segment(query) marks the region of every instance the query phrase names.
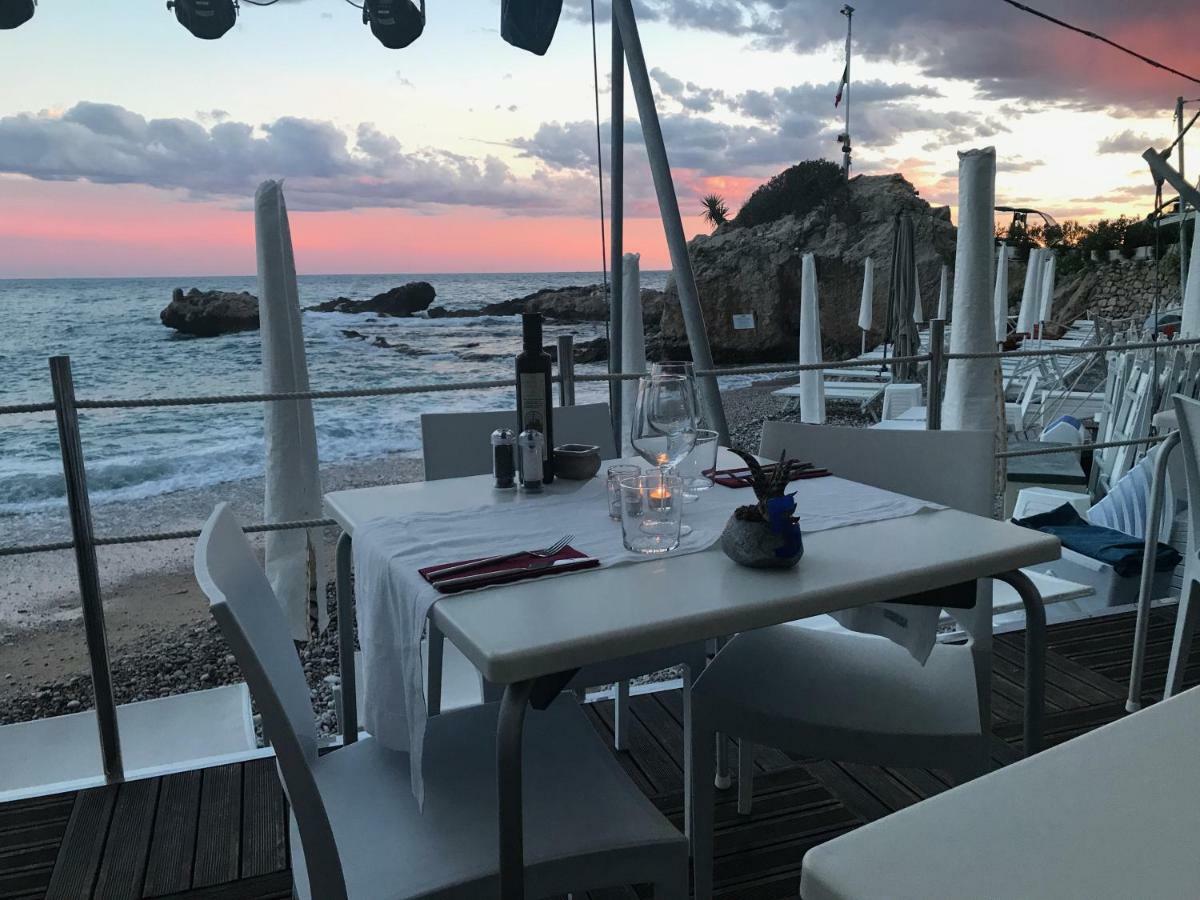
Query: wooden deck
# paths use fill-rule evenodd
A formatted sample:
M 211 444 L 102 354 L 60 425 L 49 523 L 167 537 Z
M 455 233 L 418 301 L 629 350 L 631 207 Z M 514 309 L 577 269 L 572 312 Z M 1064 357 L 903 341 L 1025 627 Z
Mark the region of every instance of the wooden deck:
M 290 898 L 285 801 L 271 760 L 260 760 L 0 806 L 0 898 L 178 898 L 223 900 Z M 948 781 L 938 773 L 920 770 L 886 769 L 796 758 L 765 748 L 758 755 L 754 815 L 743 818 L 736 814 L 734 790 L 718 806 L 716 881 L 720 897 L 759 900 L 796 896 L 801 859 L 807 848 L 945 789 Z M 1132 613 L 1051 628 L 1047 680 L 1047 740 L 1053 745 L 1123 716 L 1133 630 Z M 678 691 L 634 697 L 629 751 L 618 755 L 629 774 L 678 823 L 682 812 L 682 737 Z M 1002 764 L 1020 757 L 1023 663 L 1022 636 L 1016 633 L 997 640 L 993 698 L 996 761 Z M 1146 669 L 1147 703 L 1155 699 L 1165 675 L 1175 611 L 1155 612 Z M 611 737 L 611 703 L 590 706 L 595 727 L 607 738 Z M 637 897 L 632 888 L 591 893 L 591 900 Z M 1200 682 L 1200 662 L 1189 669 L 1188 685 Z

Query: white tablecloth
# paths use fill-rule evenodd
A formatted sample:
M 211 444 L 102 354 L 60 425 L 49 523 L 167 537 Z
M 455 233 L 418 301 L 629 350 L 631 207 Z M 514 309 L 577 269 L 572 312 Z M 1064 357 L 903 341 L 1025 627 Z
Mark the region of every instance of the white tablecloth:
M 419 575 L 420 568 L 498 553 L 549 546 L 566 533 L 573 533 L 572 547 L 600 560 L 603 568 L 655 559 L 624 549 L 620 524 L 608 517 L 605 482 L 598 477 L 585 485 L 552 486 L 541 496 L 497 500 L 489 493 L 475 508 L 374 519 L 355 530 L 354 549 L 359 636 L 364 660 L 364 727 L 385 746 L 412 754 L 411 770 L 414 794 L 422 802 L 421 760 L 426 717 L 420 644 L 430 607 L 443 596 Z M 933 504 L 834 477 L 798 481 L 793 484 L 802 531 L 811 532 L 911 515 Z M 716 486 L 685 506 L 684 521 L 694 529 L 671 556 L 706 550 L 718 541 L 733 508 L 754 502 L 753 491 Z M 587 577 L 568 573 L 554 578 Z

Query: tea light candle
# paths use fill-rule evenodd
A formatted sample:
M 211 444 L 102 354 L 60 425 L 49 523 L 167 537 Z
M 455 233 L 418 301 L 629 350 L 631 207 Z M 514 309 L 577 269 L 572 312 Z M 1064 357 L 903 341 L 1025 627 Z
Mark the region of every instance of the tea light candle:
M 664 485 L 660 485 L 651 490 L 649 494 L 650 501 L 654 507 L 660 509 L 669 506 L 672 495 L 669 489 Z

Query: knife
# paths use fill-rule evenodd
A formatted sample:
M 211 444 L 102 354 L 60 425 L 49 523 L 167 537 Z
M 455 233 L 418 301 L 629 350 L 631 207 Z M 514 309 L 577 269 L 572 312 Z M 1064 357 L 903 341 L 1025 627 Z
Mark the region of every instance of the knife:
M 586 564 L 599 564 L 599 559 L 588 557 L 577 557 L 556 560 L 540 559 L 518 568 L 506 569 L 439 580 L 432 585 L 439 590 L 443 590 L 467 587 L 499 579 L 505 576 L 550 569 L 565 568 L 575 566 L 582 568 Z

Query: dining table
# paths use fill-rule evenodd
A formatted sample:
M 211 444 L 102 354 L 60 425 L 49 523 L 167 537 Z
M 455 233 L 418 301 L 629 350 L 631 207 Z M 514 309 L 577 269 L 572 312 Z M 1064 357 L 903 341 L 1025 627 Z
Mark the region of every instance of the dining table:
M 897 518 L 851 524 L 803 534 L 804 556 L 794 569 L 757 569 L 736 565 L 716 544 L 698 552 L 659 555 L 630 565 L 616 565 L 443 596 L 429 610 L 429 627 L 439 629 L 490 683 L 504 686 L 497 727 L 498 846 L 501 898 L 524 897 L 521 740 L 527 707 L 546 708 L 581 667 L 869 604 L 953 592 L 978 579 L 997 578 L 1017 589 L 1026 610 L 1025 752 L 1040 750 L 1044 679 L 1045 614 L 1037 588 L 1019 569 L 1059 558 L 1059 540 L 1037 531 L 951 509 L 939 508 Z M 467 511 L 496 504 L 538 504 L 547 493 L 566 494 L 588 483 L 558 480 L 542 494 L 494 490 L 490 474 L 329 492 L 324 496 L 326 512 L 342 527 L 336 553 L 343 740 L 355 741 L 358 731 L 354 677 L 355 619 L 352 576 L 354 531 L 379 518 L 452 510 Z M 742 461 L 722 447 L 719 467 L 739 467 Z

